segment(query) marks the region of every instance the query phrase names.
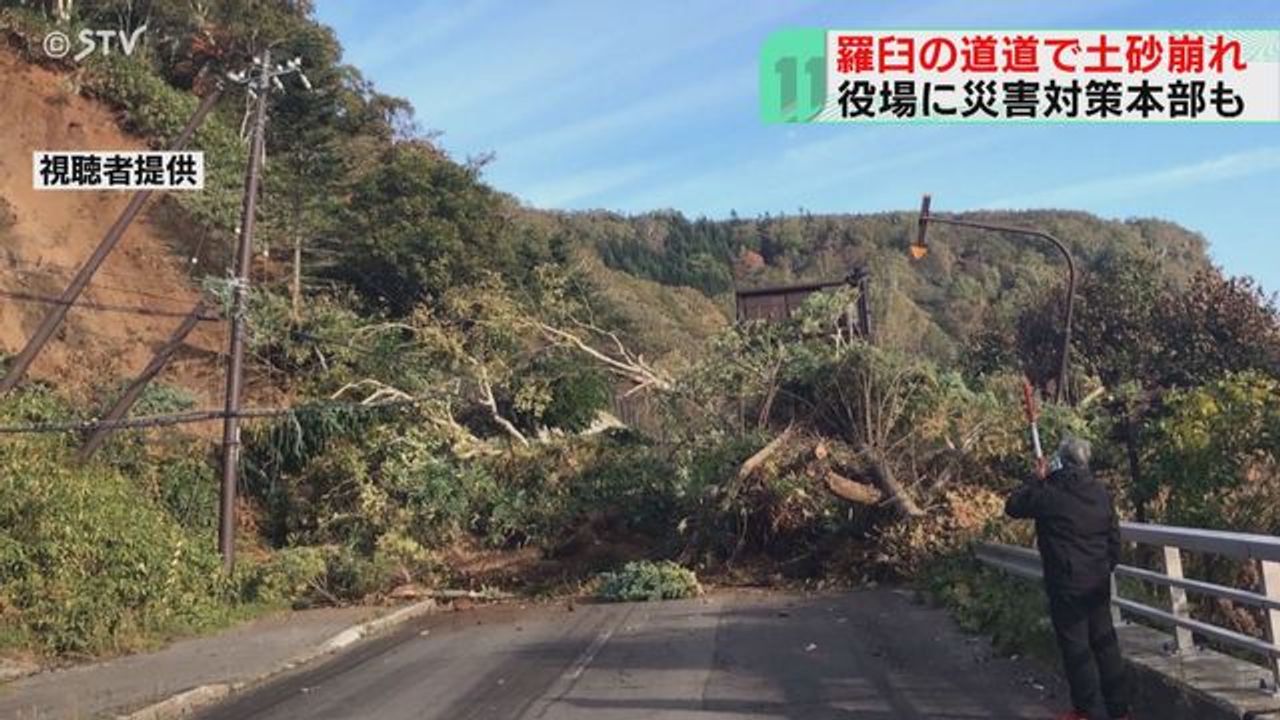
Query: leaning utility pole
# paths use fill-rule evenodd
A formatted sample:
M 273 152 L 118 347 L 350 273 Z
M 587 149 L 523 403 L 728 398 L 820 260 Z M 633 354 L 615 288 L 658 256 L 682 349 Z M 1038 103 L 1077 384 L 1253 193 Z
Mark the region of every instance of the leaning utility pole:
M 68 286 L 44 318 L 26 345 L 11 361 L 8 372 L 0 383 L 0 396 L 12 390 L 25 375 L 30 366 L 56 331 L 70 309 L 76 302 L 100 267 L 119 242 L 130 225 L 140 212 L 152 194 L 153 190 L 140 190 L 134 194 L 130 201 L 92 254 L 80 268 Z M 185 148 L 205 118 L 213 108 L 223 91 L 220 85 L 203 99 L 186 125 L 169 147 L 169 151 L 179 151 Z
M 256 77 L 251 77 L 250 92 L 256 92 L 248 168 L 246 178 L 232 300 L 229 360 L 227 373 L 222 458 L 222 479 L 220 499 L 219 546 L 225 570 L 230 572 L 234 564 L 235 504 L 240 453 L 240 406 L 242 390 L 246 303 L 252 256 L 252 246 L 257 200 L 263 156 L 267 104 L 271 85 L 270 50 L 265 50 L 260 59 Z
M 146 387 L 165 367 L 200 321 L 204 320 L 207 308 L 203 300 L 199 300 L 165 344 L 154 355 L 151 361 L 137 378 L 123 392 L 103 418 L 103 425 L 96 428 L 78 452 L 77 457 L 78 462 L 86 462 L 105 442 L 114 430 L 113 424 L 123 419 L 141 396 Z

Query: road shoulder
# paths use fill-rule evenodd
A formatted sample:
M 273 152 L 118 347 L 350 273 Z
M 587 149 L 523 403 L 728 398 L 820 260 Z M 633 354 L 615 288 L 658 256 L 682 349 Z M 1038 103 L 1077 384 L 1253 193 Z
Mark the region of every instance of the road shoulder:
M 179 716 L 284 672 L 343 649 L 365 638 L 432 611 L 436 604 L 429 600 L 397 608 L 362 606 L 278 613 L 252 620 L 218 634 L 179 641 L 156 652 L 119 657 L 104 662 L 35 674 L 0 686 L 0 716 L 23 720 L 111 715 L 138 720 L 158 720 Z

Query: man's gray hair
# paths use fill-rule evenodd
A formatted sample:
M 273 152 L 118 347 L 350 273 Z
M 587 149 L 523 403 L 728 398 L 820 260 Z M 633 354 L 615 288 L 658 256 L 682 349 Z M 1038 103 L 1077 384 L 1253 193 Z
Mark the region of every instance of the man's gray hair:
M 1063 465 L 1069 467 L 1088 467 L 1091 459 L 1091 444 L 1086 440 L 1067 434 L 1060 442 L 1057 452 Z

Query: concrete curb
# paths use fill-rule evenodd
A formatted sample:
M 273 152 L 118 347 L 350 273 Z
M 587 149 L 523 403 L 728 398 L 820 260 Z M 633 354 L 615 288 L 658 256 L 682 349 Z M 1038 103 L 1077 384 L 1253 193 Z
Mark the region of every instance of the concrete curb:
M 127 714 L 116 715 L 117 720 L 168 720 L 185 716 L 205 707 L 225 699 L 231 695 L 257 685 L 277 675 L 339 652 L 365 638 L 385 631 L 435 611 L 439 606 L 433 598 L 401 608 L 381 617 L 349 627 L 314 647 L 296 655 L 274 668 L 251 679 L 239 682 L 206 684 L 189 689 Z
M 211 684 L 201 686 L 182 692 L 123 717 L 132 720 L 157 720 L 176 717 L 186 714 L 200 707 L 214 703 L 228 696 L 238 688 L 240 684 Z

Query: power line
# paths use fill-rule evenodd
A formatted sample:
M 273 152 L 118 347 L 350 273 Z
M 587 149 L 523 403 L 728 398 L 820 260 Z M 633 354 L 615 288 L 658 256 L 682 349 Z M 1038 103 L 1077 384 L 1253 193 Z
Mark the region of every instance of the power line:
M 57 305 L 71 305 L 75 307 L 99 311 L 129 313 L 143 316 L 185 318 L 190 312 L 184 312 L 161 310 L 139 306 L 120 305 L 77 300 L 73 302 L 68 302 L 56 297 L 31 293 L 0 290 L 0 297 L 7 297 L 18 301 Z M 206 322 L 221 321 L 220 317 L 209 315 L 201 315 L 198 320 Z
M 129 294 L 177 303 L 187 303 L 186 299 L 176 296 L 160 294 L 131 288 L 94 283 L 90 289 L 110 291 Z M 35 269 L 22 269 L 14 267 L 0 269 L 0 273 L 7 273 L 15 275 L 30 277 L 39 277 L 52 278 L 58 273 L 45 270 Z
M 188 303 L 187 299 L 177 296 L 156 293 L 113 285 L 95 283 L 91 286 L 91 290 L 102 290 L 138 296 L 178 304 Z M 14 268 L 0 268 L 0 272 L 28 278 L 38 278 L 52 280 L 63 280 L 58 274 L 32 270 L 25 270 Z
M 73 302 L 78 299 L 112 251 L 117 247 L 130 225 L 137 217 L 153 194 L 153 190 L 143 189 L 135 192 L 72 279 L 61 295 L 63 300 Z M 16 386 L 66 318 L 70 306 L 58 305 L 48 311 L 22 349 L 9 362 L 6 374 L 0 381 L 0 393 L 6 393 Z M 184 149 L 221 95 L 223 88 L 219 86 L 201 100 L 196 110 L 178 136 L 169 146 L 169 150 L 176 151 Z
M 49 274 L 57 274 L 71 276 L 77 271 L 76 267 L 48 261 L 42 259 L 34 262 L 21 258 L 11 257 L 6 260 L 13 270 L 19 267 Z M 122 279 L 133 279 L 137 276 L 122 272 L 102 269 L 95 276 L 114 277 Z
M 60 339 L 68 341 L 83 336 L 95 338 L 110 346 L 117 346 L 129 340 L 119 335 L 92 329 L 87 322 L 68 322 L 65 331 L 65 335 L 60 335 Z M 80 349 L 73 345 L 66 345 L 72 350 L 80 352 Z M 124 352 L 125 348 L 117 348 L 115 352 Z M 153 333 L 147 332 L 148 340 Z
M 99 429 L 144 429 L 164 427 L 226 419 L 230 414 L 226 410 L 211 409 L 169 414 L 144 416 L 111 421 L 93 420 L 35 423 L 20 425 L 0 426 L 0 435 L 82 432 Z M 415 405 L 428 401 L 431 397 L 412 397 L 371 403 L 341 403 L 333 402 L 278 408 L 251 408 L 238 410 L 234 415 L 237 419 L 259 419 L 314 412 L 337 410 L 374 410 Z
M 0 426 L 0 434 L 31 434 L 79 432 L 101 429 L 135 429 L 164 427 L 223 419 L 227 416 L 224 410 L 202 410 L 164 415 L 145 416 L 114 421 L 101 421 L 97 420 L 39 423 L 10 426 Z M 241 411 L 241 416 L 248 417 L 254 410 Z M 286 414 L 282 411 L 276 414 Z M 261 417 L 267 415 L 254 415 Z
M 78 267 L 45 260 L 42 259 L 34 262 L 18 257 L 10 257 L 6 259 L 7 264 L 14 267 L 21 266 L 36 271 L 52 274 L 58 274 L 72 276 L 78 271 Z M 112 270 L 103 269 L 95 273 L 95 277 L 99 276 L 115 278 L 130 281 L 136 280 L 138 274 Z
M 305 331 L 295 330 L 291 333 L 293 337 L 315 343 L 328 346 L 332 348 L 339 348 L 360 354 L 369 355 L 380 354 L 385 352 L 379 349 L 354 345 L 348 341 L 314 335 Z

